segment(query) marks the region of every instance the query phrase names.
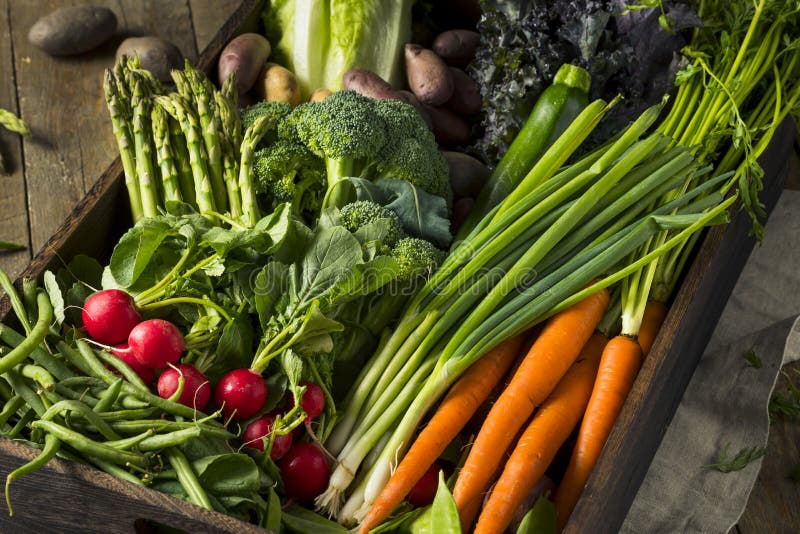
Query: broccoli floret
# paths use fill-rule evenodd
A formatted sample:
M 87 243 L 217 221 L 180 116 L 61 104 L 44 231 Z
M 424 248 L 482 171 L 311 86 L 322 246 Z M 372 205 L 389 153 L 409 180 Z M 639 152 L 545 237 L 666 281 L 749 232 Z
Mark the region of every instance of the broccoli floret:
M 427 241 L 419 238 L 407 237 L 398 241 L 391 251 L 391 255 L 397 262 L 400 268 L 400 273 L 397 278 L 400 281 L 407 281 L 419 277 L 427 277 L 435 271 L 444 260 L 446 254 Z
M 250 106 L 240 109 L 239 113 L 243 131 L 253 124 L 256 120 L 263 116 L 269 116 L 274 118 L 274 124 L 265 135 L 260 144 L 262 146 L 274 142 L 278 135 L 278 126 L 282 123 L 284 118 L 292 111 L 292 106 L 284 102 L 270 101 L 268 102 L 260 102 Z
M 254 153 L 254 172 L 260 193 L 265 194 L 273 208 L 279 203 L 290 202 L 294 214 L 315 217 L 325 190 L 325 169 L 322 161 L 301 144 L 280 140 Z
M 385 220 L 388 230 L 387 234 L 383 241 L 383 244 L 390 247 L 395 245 L 405 235 L 399 217 L 391 210 L 372 201 L 364 200 L 348 204 L 341 208 L 340 213 L 341 224 L 351 232 L 354 232 L 363 227 L 371 223 L 381 220 Z

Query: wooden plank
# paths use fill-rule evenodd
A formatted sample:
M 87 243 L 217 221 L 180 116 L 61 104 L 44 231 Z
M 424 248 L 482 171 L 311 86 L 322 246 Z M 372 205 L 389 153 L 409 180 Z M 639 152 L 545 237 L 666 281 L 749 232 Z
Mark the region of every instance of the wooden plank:
M 791 470 L 800 466 L 800 422 L 778 417 L 771 425 L 766 454 L 757 480 L 747 505 L 738 525 L 741 534 L 750 534 L 796 532 L 800 531 L 800 483 L 791 480 L 787 477 Z M 799 383 L 800 362 L 796 362 L 783 369 L 791 375 L 795 383 Z M 787 382 L 785 376 L 781 376 L 776 387 L 776 391 L 787 391 Z
M 729 225 L 711 229 L 703 240 L 659 334 L 640 372 L 583 493 L 564 531 L 570 534 L 577 534 L 591 529 L 593 534 L 616 533 L 621 525 L 715 326 L 754 244 L 754 240 L 749 234 L 751 224 L 746 214 L 740 212 Z M 770 212 L 776 203 L 788 173 L 788 162 L 794 139 L 794 122 L 786 121 L 776 133 L 775 139 L 761 159 L 765 172 L 765 188 L 760 197 Z
M 0 267 L 14 279 L 31 259 L 29 225 L 26 204 L 24 174 L 22 152 L 22 143 L 19 136 L 0 127 L 0 155 L 5 163 L 7 174 L 0 174 L 0 240 L 14 242 L 25 246 L 27 250 L 16 252 L 0 252 Z M 18 114 L 12 47 L 8 0 L 0 0 L 0 74 L 0 107 Z
M 194 30 L 196 46 L 197 50 L 202 51 L 211 41 L 218 32 L 221 24 L 241 5 L 242 0 L 189 0 L 189 4 L 191 13 Z
M 117 151 L 106 109 L 102 91 L 102 71 L 113 64 L 116 47 L 125 36 L 153 32 L 173 42 L 190 57 L 196 57 L 187 1 L 131 0 L 106 0 L 96 3 L 108 6 L 118 17 L 118 36 L 92 53 L 70 58 L 52 58 L 29 43 L 27 39 L 28 29 L 40 16 L 64 5 L 84 4 L 81 0 L 32 0 L 10 3 L 10 23 L 21 115 L 37 134 L 32 140 L 24 142 L 24 154 L 28 209 L 30 220 L 32 248 L 37 249 L 42 246 L 116 156 Z

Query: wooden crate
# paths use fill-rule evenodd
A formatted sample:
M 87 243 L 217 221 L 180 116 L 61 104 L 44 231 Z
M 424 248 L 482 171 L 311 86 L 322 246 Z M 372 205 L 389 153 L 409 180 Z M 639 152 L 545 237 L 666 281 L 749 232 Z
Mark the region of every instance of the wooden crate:
M 669 315 L 637 379 L 633 389 L 566 531 L 572 533 L 617 532 L 633 499 L 735 283 L 754 244 L 747 216 L 740 213 L 728 226 L 714 228 L 706 234 L 672 304 Z M 15 481 L 12 490 L 13 518 L 0 511 L 0 532 L 24 532 L 147 533 L 162 525 L 190 532 L 229 533 L 264 532 L 257 527 L 152 490 L 131 484 L 89 467 L 57 458 L 38 472 Z M 55 268 L 79 253 L 107 259 L 116 240 L 131 224 L 120 161 L 117 157 L 19 277 L 39 277 L 45 269 Z M 765 170 L 763 198 L 768 211 L 773 208 L 786 179 L 794 138 L 794 124 L 785 123 L 761 160 Z M 199 65 L 208 71 L 215 63 L 222 46 L 232 37 L 256 24 L 263 0 L 246 0 L 224 25 L 200 57 Z M 0 438 L 0 474 L 7 473 L 36 456 L 37 451 L 25 445 Z M 8 316 L 8 302 L 0 302 L 0 322 Z

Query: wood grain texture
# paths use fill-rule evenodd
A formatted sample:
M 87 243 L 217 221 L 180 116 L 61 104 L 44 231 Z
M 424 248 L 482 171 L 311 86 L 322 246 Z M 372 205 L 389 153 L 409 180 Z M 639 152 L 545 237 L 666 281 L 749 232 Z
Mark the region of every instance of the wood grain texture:
M 62 6 L 86 3 L 79 0 L 28 0 L 24 2 L 9 2 L 9 12 L 20 113 L 34 132 L 34 138 L 24 141 L 24 154 L 28 212 L 30 217 L 31 241 L 34 251 L 42 246 L 116 156 L 117 151 L 102 92 L 102 70 L 113 64 L 116 47 L 125 36 L 152 32 L 174 43 L 191 58 L 197 56 L 187 1 L 133 0 L 108 0 L 95 2 L 113 9 L 118 19 L 117 36 L 90 53 L 70 58 L 53 58 L 29 43 L 27 37 L 28 28 L 42 15 Z
M 800 531 L 800 482 L 789 479 L 788 475 L 791 470 L 800 466 L 800 422 L 778 417 L 771 425 L 767 451 L 762 464 L 760 473 L 738 526 L 740 534 L 779 534 Z M 785 367 L 784 371 L 788 372 L 796 384 L 800 383 L 800 361 Z M 787 382 L 785 376 L 780 376 L 775 391 L 787 391 Z
M 226 20 L 238 7 L 241 3 L 241 0 L 217 0 L 213 1 L 205 0 L 189 0 L 189 4 L 191 13 L 196 45 L 197 49 L 202 51 L 211 41 L 218 31 L 221 21 Z
M 0 267 L 12 277 L 16 277 L 30 260 L 32 254 L 30 250 L 30 235 L 26 201 L 21 137 L 0 127 L 0 155 L 4 162 L 7 174 L 0 173 L 0 240 L 14 242 L 25 246 L 27 250 L 15 252 L 0 252 Z M 13 54 L 9 16 L 9 0 L 0 0 L 0 107 L 18 114 L 13 59 Z
M 564 531 L 570 534 L 583 533 L 590 525 L 592 534 L 616 533 L 621 525 L 715 326 L 754 244 L 754 239 L 749 235 L 750 221 L 746 214 L 740 212 L 729 225 L 713 228 L 706 234 L 671 306 L 670 311 L 616 423 L 583 493 Z M 786 121 L 775 134 L 775 141 L 760 159 L 765 171 L 765 184 L 761 197 L 769 213 L 776 203 L 788 173 L 788 163 L 794 140 L 794 122 Z

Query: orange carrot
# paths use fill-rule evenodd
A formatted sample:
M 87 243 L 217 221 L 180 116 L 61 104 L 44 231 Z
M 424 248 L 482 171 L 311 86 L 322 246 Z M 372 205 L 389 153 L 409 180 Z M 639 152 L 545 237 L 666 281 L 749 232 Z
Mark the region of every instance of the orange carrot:
M 617 336 L 608 342 L 602 356 L 596 380 L 567 470 L 555 494 L 555 501 L 558 518 L 559 531 L 563 528 L 580 496 L 593 468 L 597 461 L 634 381 L 642 362 L 642 350 L 637 341 L 625 336 Z
M 638 342 L 642 349 L 643 356 L 647 356 L 658 333 L 667 315 L 668 309 L 665 303 L 653 300 L 648 300 L 644 312 L 641 325 L 638 332 Z
M 458 476 L 453 495 L 459 511 L 463 511 L 469 503 L 480 496 L 488 488 L 491 478 L 517 433 L 529 419 L 534 409 L 546 399 L 576 359 L 597 325 L 609 304 L 609 292 L 604 289 L 550 318 L 507 387 L 490 411 Z
M 359 533 L 365 533 L 379 524 L 397 507 L 432 464 L 462 429 L 510 367 L 527 336 L 526 333 L 515 336 L 488 352 L 472 365 L 451 389 L 427 425 L 419 435 L 372 506 L 368 514 L 359 527 Z
M 591 393 L 606 338 L 597 332 L 592 336 L 583 349 L 579 358 L 571 367 L 535 415 L 515 447 L 489 497 L 478 519 L 474 534 L 501 534 L 508 527 L 516 511 L 545 472 L 561 446 L 566 440 L 582 416 Z

